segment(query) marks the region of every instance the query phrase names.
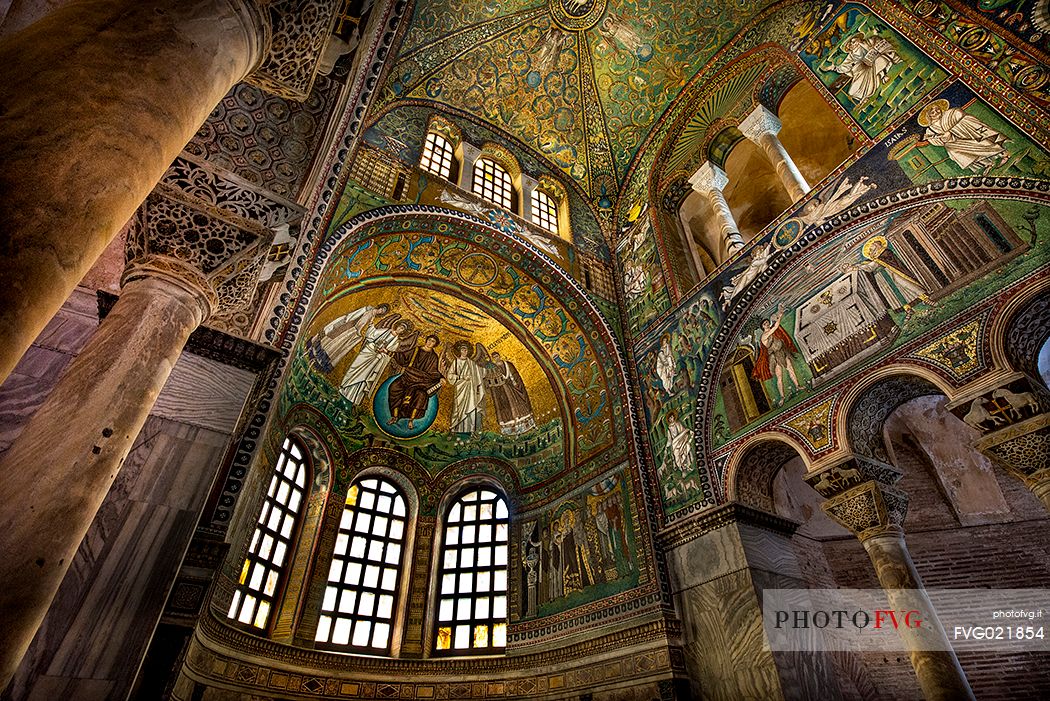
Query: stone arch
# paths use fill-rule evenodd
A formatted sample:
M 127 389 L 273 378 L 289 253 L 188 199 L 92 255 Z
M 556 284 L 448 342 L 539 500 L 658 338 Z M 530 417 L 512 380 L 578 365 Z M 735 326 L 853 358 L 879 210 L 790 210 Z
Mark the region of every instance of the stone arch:
M 808 471 L 810 462 L 807 451 L 796 441 L 780 433 L 762 432 L 749 439 L 734 452 L 727 466 L 726 481 L 726 494 L 729 501 L 735 501 L 769 513 L 775 513 L 773 494 L 773 482 L 780 469 L 793 458 L 801 458 Z
M 939 394 L 949 395 L 950 390 L 934 374 L 915 368 L 897 366 L 888 368 L 882 372 L 873 374 L 872 378 L 856 387 L 844 398 L 838 424 L 838 431 L 848 449 L 855 453 L 876 459 L 884 463 L 892 463 L 883 436 L 883 427 L 886 420 L 899 406 L 917 397 Z
M 1028 281 L 1024 290 L 1009 301 L 993 322 L 991 333 L 993 357 L 998 365 L 1024 372 L 1034 378 L 1041 378 L 1039 367 L 1040 350 L 1050 338 L 1050 273 L 1045 273 L 1037 279 Z

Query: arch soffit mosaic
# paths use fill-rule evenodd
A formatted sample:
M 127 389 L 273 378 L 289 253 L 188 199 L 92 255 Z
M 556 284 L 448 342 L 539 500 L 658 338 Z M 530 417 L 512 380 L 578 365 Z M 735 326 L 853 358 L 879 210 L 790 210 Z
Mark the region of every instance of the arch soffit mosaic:
M 808 473 L 810 467 L 809 450 L 796 440 L 783 434 L 769 431 L 756 434 L 735 449 L 726 466 L 726 484 L 725 489 L 727 501 L 736 501 L 774 513 L 771 489 L 773 479 L 786 462 L 796 457 L 802 460 Z

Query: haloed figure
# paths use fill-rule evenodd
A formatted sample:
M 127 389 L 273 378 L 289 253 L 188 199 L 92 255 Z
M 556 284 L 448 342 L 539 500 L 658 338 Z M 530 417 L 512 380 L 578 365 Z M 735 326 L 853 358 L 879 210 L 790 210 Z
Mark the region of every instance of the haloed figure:
M 425 415 L 430 396 L 437 392 L 444 380 L 439 365 L 439 358 L 434 349 L 440 344 L 437 335 L 428 335 L 423 346 L 392 353 L 393 360 L 403 368 L 401 375 L 391 383 L 389 388 L 388 405 L 391 418 L 388 423 L 393 424 L 402 419 L 408 419 L 408 429 L 414 428 L 414 421 Z

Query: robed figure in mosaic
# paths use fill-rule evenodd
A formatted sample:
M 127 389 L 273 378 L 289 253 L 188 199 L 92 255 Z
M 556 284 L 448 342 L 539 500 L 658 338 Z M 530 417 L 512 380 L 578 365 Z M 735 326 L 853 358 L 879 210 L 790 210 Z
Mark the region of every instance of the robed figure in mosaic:
M 480 343 L 474 349 L 468 341 L 462 340 L 452 345 L 452 358 L 445 358 L 445 375 L 454 392 L 450 429 L 452 433 L 466 433 L 473 434 L 481 431 L 483 420 L 483 402 L 485 394 L 485 372 L 483 367 L 488 364 L 488 353 Z
M 485 379 L 485 385 L 492 402 L 501 433 L 505 435 L 515 435 L 529 431 L 536 426 L 531 402 L 527 389 L 521 376 L 514 364 L 502 358 L 499 353 L 493 352 L 491 357 Z
M 388 423 L 393 424 L 402 419 L 408 419 L 408 428 L 413 429 L 415 420 L 425 415 L 430 397 L 438 391 L 444 381 L 440 360 L 435 348 L 440 344 L 437 335 L 428 335 L 423 346 L 405 349 L 401 348 L 391 353 L 393 361 L 402 368 L 401 374 L 389 386 L 388 402 L 390 417 Z
M 949 157 L 959 168 L 976 172 L 982 172 L 1007 162 L 1010 156 L 1005 147 L 1007 138 L 974 116 L 959 108 L 952 108 L 944 98 L 933 101 L 922 110 L 917 119 L 919 125 L 926 128 L 923 139 L 929 144 L 943 147 Z
M 340 389 L 345 398 L 357 406 L 369 396 L 391 360 L 391 354 L 399 349 L 406 351 L 415 348 L 419 332 L 414 330 L 410 321 L 401 318 L 399 314 L 390 314 L 366 330 L 361 350 L 354 359 L 342 378 Z
M 330 322 L 316 335 L 307 342 L 307 351 L 314 364 L 323 372 L 331 372 L 338 363 L 352 350 L 360 344 L 370 330 L 374 328 L 375 320 L 389 313 L 389 305 L 384 303 L 377 305 L 367 305 L 357 309 Z

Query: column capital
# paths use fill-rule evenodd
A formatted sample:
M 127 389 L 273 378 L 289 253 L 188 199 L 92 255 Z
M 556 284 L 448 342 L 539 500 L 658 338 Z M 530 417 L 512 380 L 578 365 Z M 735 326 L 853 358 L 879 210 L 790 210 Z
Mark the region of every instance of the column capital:
M 756 142 L 765 134 L 776 136 L 782 128 L 781 120 L 763 105 L 759 104 L 738 126 L 739 131 L 748 139 Z
M 891 486 L 900 480 L 904 473 L 889 464 L 864 456 L 853 454 L 836 463 L 805 477 L 805 481 L 828 500 L 820 506 L 829 517 L 849 530 L 862 541 L 878 536 L 903 534 L 902 526 L 907 512 L 908 497 L 906 493 Z
M 727 174 L 720 168 L 709 161 L 705 161 L 695 173 L 689 178 L 689 182 L 693 189 L 704 194 L 714 191 L 721 193 L 728 184 L 729 180 Z
M 995 382 L 982 384 L 948 404 L 947 409 L 981 434 L 974 444 L 975 448 L 1024 483 L 1050 507 L 1050 393 L 1040 381 L 1022 372 L 1014 372 L 999 378 Z
M 199 305 L 200 310 L 199 319 L 202 321 L 210 317 L 214 310 L 220 306 L 216 292 L 208 279 L 198 269 L 175 257 L 150 254 L 129 262 L 121 276 L 120 283 L 122 289 L 133 283 L 146 280 L 163 282 L 173 286 L 185 293 Z
M 255 71 L 248 76 L 247 81 L 265 91 L 287 99 L 302 101 L 309 96 L 327 47 L 333 37 L 332 28 L 335 17 L 341 5 L 341 0 L 256 0 L 252 3 L 240 0 L 240 4 L 260 4 L 272 19 L 272 39 L 267 43 L 268 49 Z
M 823 503 L 820 507 L 829 517 L 852 532 L 862 542 L 871 538 L 888 535 L 903 536 L 903 525 L 907 512 L 908 498 L 905 492 L 872 480 L 869 480 L 849 489 Z
M 303 215 L 302 207 L 184 154 L 174 161 L 132 220 L 125 245 L 127 265 L 121 284 L 146 277 L 164 277 L 199 293 L 206 308 L 205 318 L 219 318 L 247 310 L 251 305 L 276 230 L 284 230 Z

